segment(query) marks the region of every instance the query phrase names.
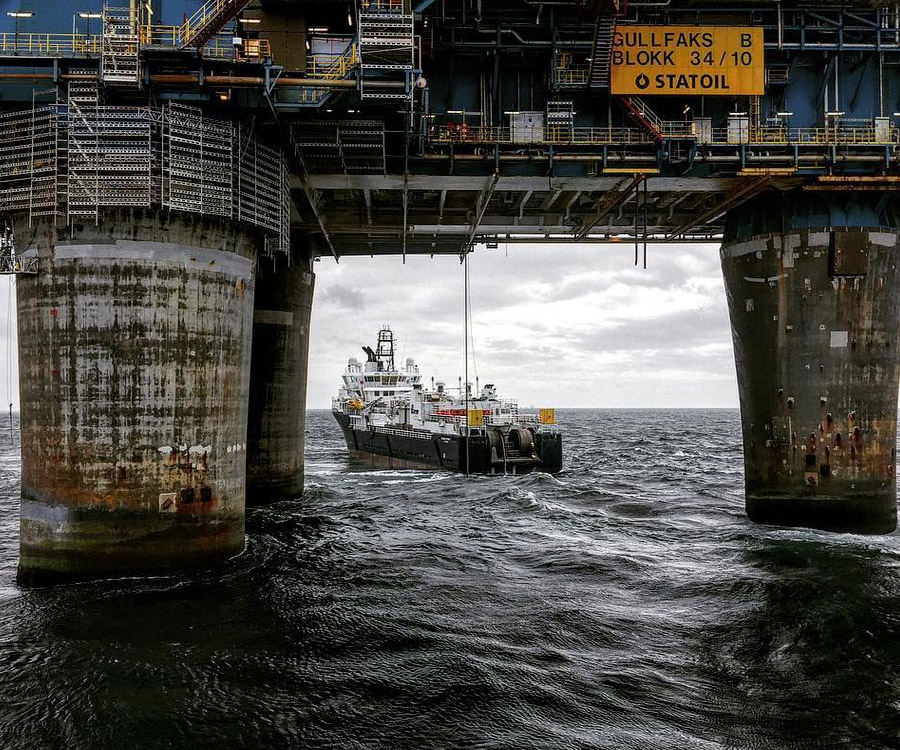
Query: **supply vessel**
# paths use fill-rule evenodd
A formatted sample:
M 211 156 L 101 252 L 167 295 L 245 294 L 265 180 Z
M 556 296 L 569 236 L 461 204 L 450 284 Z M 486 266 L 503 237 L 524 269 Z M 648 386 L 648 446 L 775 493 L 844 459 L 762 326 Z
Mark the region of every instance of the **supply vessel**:
M 376 348 L 363 346 L 367 360 L 349 359 L 338 395 L 332 402 L 332 413 L 339 424 L 351 454 L 379 465 L 394 467 L 436 469 L 480 474 L 525 473 L 533 471 L 556 472 L 562 470 L 562 440 L 553 409 L 540 409 L 532 413 L 520 410 L 516 401 L 498 397 L 494 384 L 488 384 L 473 394 L 470 382 L 451 390 L 442 382 L 433 383 L 431 388 L 424 388 L 418 366 L 412 358 L 407 358 L 402 368 L 394 367 L 395 343 L 393 331 L 386 325 L 379 330 Z

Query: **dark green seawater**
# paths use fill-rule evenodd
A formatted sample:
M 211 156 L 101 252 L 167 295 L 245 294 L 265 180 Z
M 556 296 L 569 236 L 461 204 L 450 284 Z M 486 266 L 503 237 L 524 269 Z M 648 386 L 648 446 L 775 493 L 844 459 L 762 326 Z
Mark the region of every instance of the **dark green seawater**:
M 185 579 L 126 580 L 26 591 L 15 586 L 19 451 L 0 435 L 0 750 L 59 748 L 636 748 L 900 748 L 900 540 L 754 526 L 743 515 L 739 420 L 735 411 L 561 411 L 567 468 L 560 476 L 473 478 L 427 472 L 372 470 L 348 463 L 337 426 L 326 411 L 309 415 L 307 492 L 302 498 L 249 512 L 247 553 L 217 571 Z

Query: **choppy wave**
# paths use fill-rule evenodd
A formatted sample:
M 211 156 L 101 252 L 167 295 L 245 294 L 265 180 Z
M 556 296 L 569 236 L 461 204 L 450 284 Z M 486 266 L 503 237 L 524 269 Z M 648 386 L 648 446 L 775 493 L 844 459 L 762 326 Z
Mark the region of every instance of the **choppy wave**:
M 249 512 L 247 552 L 217 571 L 192 577 L 104 582 L 36 591 L 15 588 L 18 446 L 0 443 L 0 748 L 666 748 L 891 748 L 900 746 L 900 546 L 897 536 L 865 537 L 754 526 L 743 515 L 738 414 L 728 411 L 562 411 L 567 466 L 559 476 L 466 477 L 436 472 L 376 470 L 346 461 L 338 428 L 326 412 L 312 412 L 308 426 L 307 491 L 302 498 Z

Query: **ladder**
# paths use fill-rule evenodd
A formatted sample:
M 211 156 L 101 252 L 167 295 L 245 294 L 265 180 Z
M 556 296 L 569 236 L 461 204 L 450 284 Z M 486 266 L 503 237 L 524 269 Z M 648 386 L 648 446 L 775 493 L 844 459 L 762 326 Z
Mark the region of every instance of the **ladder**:
M 114 7 L 104 5 L 102 14 L 101 77 L 105 85 L 115 85 L 136 86 L 140 85 L 139 40 L 137 30 L 137 21 L 130 8 Z
M 761 125 L 761 97 L 757 95 L 750 96 L 750 141 L 758 141 Z
M 68 83 L 68 114 L 67 153 L 68 161 L 67 184 L 67 223 L 71 223 L 74 216 L 92 216 L 96 224 L 99 220 L 99 175 L 96 168 L 96 154 L 99 148 L 96 122 L 99 100 L 97 85 L 93 82 L 74 79 Z
M 207 0 L 195 13 L 182 24 L 179 33 L 179 47 L 183 49 L 191 47 L 199 50 L 231 21 L 249 4 L 249 0 Z

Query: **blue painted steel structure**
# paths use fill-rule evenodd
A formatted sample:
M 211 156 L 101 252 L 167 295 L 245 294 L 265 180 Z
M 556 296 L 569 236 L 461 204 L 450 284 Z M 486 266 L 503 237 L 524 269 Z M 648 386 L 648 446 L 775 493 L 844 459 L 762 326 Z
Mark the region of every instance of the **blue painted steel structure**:
M 253 118 L 258 127 L 273 129 L 295 163 L 296 232 L 306 236 L 315 254 L 462 252 L 474 241 L 586 240 L 638 235 L 656 240 L 707 239 L 721 236 L 725 211 L 763 191 L 801 189 L 834 190 L 827 178 L 839 174 L 874 178 L 866 189 L 883 189 L 896 170 L 900 89 L 896 64 L 900 48 L 900 19 L 892 6 L 863 2 L 850 11 L 838 4 L 677 2 L 664 6 L 614 3 L 447 0 L 432 3 L 362 2 L 251 3 L 238 20 L 230 21 L 200 54 L 177 53 L 177 28 L 196 8 L 179 0 L 155 0 L 141 44 L 141 80 L 132 88 L 101 86 L 106 104 L 152 99 L 190 101 L 218 118 Z M 765 30 L 767 85 L 763 97 L 668 96 L 639 100 L 608 93 L 609 35 L 634 24 L 761 25 Z M 22 9 L 35 8 L 35 17 L 21 22 L 18 44 L 9 37 L 13 19 L 0 17 L 3 105 L 15 108 L 31 100 L 33 88 L 56 88 L 65 102 L 65 82 L 72 70 L 101 77 L 99 45 L 81 53 L 63 40 L 43 47 L 34 32 L 63 34 L 84 1 L 66 0 L 38 4 L 22 0 Z M 516 130 L 517 113 L 531 113 L 547 125 L 526 135 Z M 77 31 L 87 37 L 88 22 L 75 16 Z

